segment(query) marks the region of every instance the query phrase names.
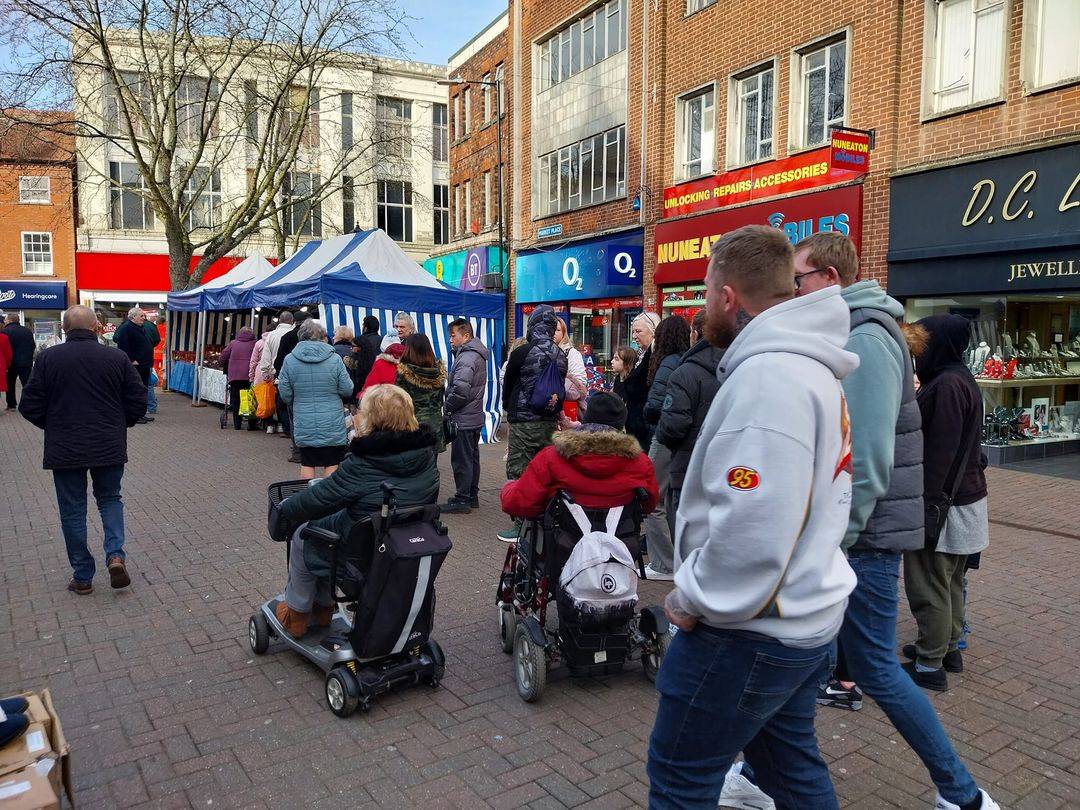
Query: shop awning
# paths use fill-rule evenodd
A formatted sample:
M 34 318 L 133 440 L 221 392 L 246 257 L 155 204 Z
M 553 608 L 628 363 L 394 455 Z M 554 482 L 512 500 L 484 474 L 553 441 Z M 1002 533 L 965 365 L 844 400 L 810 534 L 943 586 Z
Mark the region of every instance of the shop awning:
M 222 308 L 214 306 L 214 294 L 247 282 L 254 282 L 265 278 L 274 272 L 275 266 L 259 254 L 252 254 L 223 275 L 193 289 L 182 292 L 169 294 L 167 300 L 167 309 L 175 311 L 196 311 Z

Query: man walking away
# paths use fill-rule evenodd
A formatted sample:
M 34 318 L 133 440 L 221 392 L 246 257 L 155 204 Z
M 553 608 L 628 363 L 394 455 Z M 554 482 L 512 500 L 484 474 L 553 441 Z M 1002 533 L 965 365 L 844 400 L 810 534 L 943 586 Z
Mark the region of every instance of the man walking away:
M 161 338 L 156 321 L 158 316 L 156 312 L 146 313 L 143 328 L 151 345 L 152 354 L 151 359 L 151 375 L 153 375 L 154 357 L 157 347 L 161 343 Z M 157 410 L 157 404 L 156 386 L 151 378 L 148 382 L 148 406 L 147 410 L 148 414 L 156 414 Z
M 359 356 L 357 372 L 357 377 L 360 387 L 362 387 L 376 359 L 381 352 L 382 338 L 380 334 L 380 322 L 376 316 L 368 315 L 362 320 L 362 332 L 355 342 L 359 349 Z
M 451 450 L 451 461 L 456 487 L 455 495 L 445 504 L 442 511 L 450 513 L 467 513 L 479 507 L 478 494 L 480 475 L 479 443 L 485 418 L 484 407 L 489 350 L 474 335 L 473 329 L 468 320 L 462 318 L 452 321 L 449 327 L 453 358 L 444 406 L 447 416 L 457 430 Z
M 62 530 L 73 575 L 67 589 L 79 595 L 91 594 L 95 569 L 94 555 L 87 548 L 86 486 L 89 473 L 103 528 L 105 557 L 113 589 L 130 585 L 126 562 L 121 482 L 127 457 L 126 449 L 127 431 L 144 415 L 146 408 L 146 388 L 131 361 L 122 352 L 97 342 L 97 318 L 88 307 L 74 306 L 62 315 L 66 342 L 40 352 L 18 409 L 25 419 L 45 431 L 43 467 L 53 471 Z
M 667 614 L 678 629 L 656 681 L 661 698 L 649 748 L 650 806 L 716 808 L 729 766 L 742 751 L 761 786 L 781 809 L 827 809 L 838 807 L 827 768 L 818 751 L 813 721 L 817 688 L 834 665 L 835 640 L 855 578 L 840 548 L 847 522 L 851 491 L 850 434 L 840 381 L 859 364 L 856 357 L 843 349 L 848 337 L 848 312 L 836 287 L 795 300 L 793 250 L 784 233 L 765 226 L 745 226 L 713 243 L 707 279 L 707 337 L 714 346 L 728 346 L 717 374 L 721 385 L 703 425 L 685 477 L 676 523 L 676 588 L 666 599 Z
M 1 331 L 7 338 L 11 348 L 12 358 L 6 373 L 6 409 L 13 410 L 17 407 L 16 380 L 25 388 L 31 372 L 36 345 L 31 330 L 20 324 L 18 315 L 10 312 L 6 317 L 6 324 Z
M 132 307 L 129 311 L 126 319 L 114 333 L 113 338 L 115 346 L 126 354 L 134 365 L 137 373 L 146 388 L 149 389 L 153 360 L 153 349 L 144 326 L 146 315 L 139 307 Z M 137 422 L 142 425 L 155 419 L 145 415 Z
M 903 671 L 895 656 L 900 554 L 924 547 L 922 420 L 914 389 L 911 359 L 906 340 L 896 323 L 905 310 L 873 280 L 858 281 L 858 258 L 852 241 L 837 232 L 823 232 L 803 239 L 794 250 L 799 296 L 838 284 L 850 312 L 851 331 L 846 349 L 860 357 L 859 367 L 842 381 L 852 426 L 854 480 L 850 515 L 843 545 L 857 578 L 838 638 L 849 677 L 876 702 L 926 766 L 939 792 L 939 809 L 997 807 L 979 789 L 954 750 L 930 702 Z M 847 688 L 833 677 L 819 694 L 818 703 L 854 708 L 862 700 L 858 686 Z
M 261 379 L 275 382 L 280 366 L 275 363 L 281 341 L 285 335 L 292 331 L 294 327 L 294 315 L 288 311 L 283 311 L 279 314 L 277 326 L 266 336 L 258 367 L 258 372 Z M 283 405 L 280 396 L 276 396 L 275 409 L 276 418 L 278 422 L 277 433 L 291 434 L 289 416 Z
M 565 380 L 568 364 L 566 355 L 554 343 L 557 319 L 552 306 L 539 304 L 529 318 L 526 331 L 526 342 L 512 352 L 506 366 L 503 387 L 503 405 L 509 425 L 508 451 L 506 470 L 508 480 L 518 479 L 533 457 L 542 449 L 551 444 L 558 414 L 548 415 L 539 414 L 529 405 L 536 383 L 550 362 L 554 362 L 559 373 L 558 380 Z M 505 542 L 516 542 L 521 524 L 515 521 L 515 526 L 498 534 L 499 539 Z

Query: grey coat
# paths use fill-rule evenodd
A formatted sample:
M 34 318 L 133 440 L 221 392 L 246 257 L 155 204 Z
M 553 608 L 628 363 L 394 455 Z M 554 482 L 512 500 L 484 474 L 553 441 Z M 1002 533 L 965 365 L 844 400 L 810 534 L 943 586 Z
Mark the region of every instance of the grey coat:
M 480 430 L 485 423 L 484 402 L 487 379 L 487 364 L 490 352 L 476 337 L 454 351 L 454 358 L 450 371 L 445 402 L 445 410 L 450 419 L 458 428 L 466 430 Z
M 681 356 L 681 364 L 668 376 L 662 410 L 655 432 L 655 439 L 673 452 L 669 472 L 672 489 L 681 489 L 698 434 L 719 387 L 716 371 L 724 353 L 702 338 Z
M 664 357 L 659 363 L 651 385 L 643 411 L 646 423 L 655 427 L 661 416 L 667 391 L 668 381 L 672 372 L 681 364 L 683 354 L 671 354 Z

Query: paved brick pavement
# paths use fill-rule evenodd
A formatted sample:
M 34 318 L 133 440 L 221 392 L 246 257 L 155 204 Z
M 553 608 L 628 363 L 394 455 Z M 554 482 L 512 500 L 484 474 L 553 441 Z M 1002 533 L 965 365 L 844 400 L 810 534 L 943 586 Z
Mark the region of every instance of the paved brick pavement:
M 50 686 L 72 745 L 77 796 L 85 807 L 339 807 L 368 805 L 442 807 L 622 807 L 642 804 L 646 798 L 645 745 L 655 710 L 655 696 L 637 668 L 603 682 L 571 682 L 559 673 L 538 705 L 522 704 L 512 685 L 510 661 L 497 647 L 492 593 L 504 550 L 493 535 L 503 524 L 497 506 L 502 448 L 485 447 L 481 512 L 448 518 L 455 546 L 441 573 L 437 637 L 448 653 L 447 675 L 440 690 L 420 688 L 382 697 L 369 714 L 338 721 L 324 706 L 322 674 L 286 650 L 256 659 L 246 645 L 246 621 L 254 606 L 280 589 L 285 576 L 283 549 L 265 539 L 265 483 L 292 475 L 284 439 L 217 428 L 217 409 L 192 409 L 182 397 L 166 394 L 156 423 L 132 430 L 125 494 L 132 588 L 112 593 L 101 578 L 92 597 L 77 597 L 63 590 L 69 575 L 49 476 L 41 470 L 39 433 L 11 412 L 0 416 L 0 693 Z M 1019 472 L 992 470 L 992 547 L 971 579 L 973 644 L 952 691 L 933 700 L 972 772 L 1008 808 L 1080 807 L 1080 483 Z M 818 733 L 843 805 L 857 808 L 931 807 L 933 790 L 921 765 L 874 706 L 855 714 L 826 709 L 819 714 Z M 648 584 L 644 596 L 658 602 L 664 589 Z M 904 613 L 900 637 L 910 637 L 913 624 Z M 443 457 L 444 495 L 450 477 Z M 101 544 L 94 515 L 93 544 Z

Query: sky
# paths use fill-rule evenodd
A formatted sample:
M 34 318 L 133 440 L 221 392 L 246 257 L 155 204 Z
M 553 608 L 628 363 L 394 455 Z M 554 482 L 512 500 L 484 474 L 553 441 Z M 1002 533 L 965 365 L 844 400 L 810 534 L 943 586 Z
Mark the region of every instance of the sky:
M 506 0 L 411 0 L 404 3 L 405 10 L 415 19 L 409 26 L 411 35 L 406 45 L 412 49 L 406 56 L 415 60 L 445 65 L 451 55 L 463 46 L 506 9 Z

